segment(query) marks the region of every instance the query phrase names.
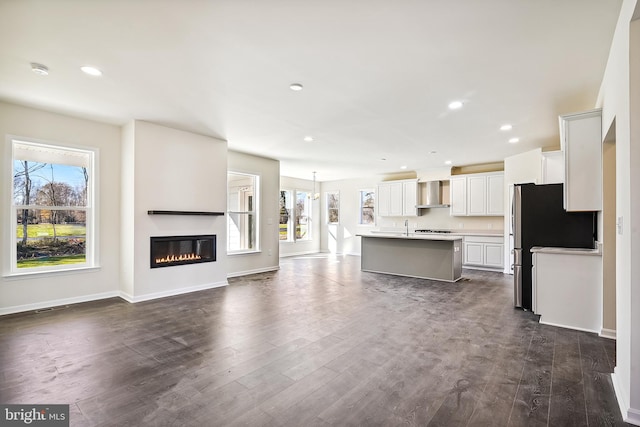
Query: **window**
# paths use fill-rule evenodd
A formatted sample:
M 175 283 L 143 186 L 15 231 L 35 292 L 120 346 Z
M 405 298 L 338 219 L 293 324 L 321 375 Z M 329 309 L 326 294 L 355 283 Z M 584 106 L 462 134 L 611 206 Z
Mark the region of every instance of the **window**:
M 335 224 L 339 223 L 339 192 L 326 192 L 327 214 L 327 222 L 330 224 Z
M 285 242 L 291 242 L 311 240 L 311 211 L 312 205 L 311 192 L 303 190 L 283 190 L 280 191 L 280 210 L 279 233 L 279 240 Z
M 359 224 L 364 225 L 373 225 L 375 222 L 375 214 L 374 210 L 375 204 L 375 192 L 372 190 L 361 190 L 359 193 L 360 206 L 359 211 L 360 216 L 359 220 Z
M 311 239 L 310 226 L 311 202 L 311 192 L 303 191 L 296 191 L 295 222 L 295 240 L 298 241 Z
M 17 273 L 65 270 L 81 267 L 91 267 L 95 265 L 94 199 L 93 190 L 95 186 L 94 171 L 96 152 L 92 150 L 74 148 L 22 140 L 13 139 L 11 147 L 12 151 L 12 197 L 11 220 L 15 227 L 14 235 L 15 240 L 11 247 L 11 272 Z
M 228 203 L 227 232 L 227 247 L 228 253 L 238 253 L 255 252 L 259 251 L 258 230 L 258 224 L 259 176 L 248 174 L 228 172 Z
M 292 192 L 288 190 L 280 190 L 280 203 L 279 226 L 279 241 L 293 241 L 293 235 L 291 231 L 292 215 Z

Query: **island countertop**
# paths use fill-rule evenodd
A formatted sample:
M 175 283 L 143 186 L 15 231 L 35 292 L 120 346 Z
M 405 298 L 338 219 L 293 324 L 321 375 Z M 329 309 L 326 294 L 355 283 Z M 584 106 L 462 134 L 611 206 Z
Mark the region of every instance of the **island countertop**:
M 356 234 L 362 238 L 361 270 L 364 271 L 452 282 L 459 280 L 462 274 L 462 244 L 463 236 L 456 236 L 448 234 L 412 234 L 376 232 Z
M 371 238 L 387 238 L 394 239 L 417 240 L 426 240 L 449 241 L 463 240 L 463 235 L 456 235 L 445 233 L 411 233 L 385 232 L 375 231 L 377 232 L 359 233 L 355 235 L 357 236 Z

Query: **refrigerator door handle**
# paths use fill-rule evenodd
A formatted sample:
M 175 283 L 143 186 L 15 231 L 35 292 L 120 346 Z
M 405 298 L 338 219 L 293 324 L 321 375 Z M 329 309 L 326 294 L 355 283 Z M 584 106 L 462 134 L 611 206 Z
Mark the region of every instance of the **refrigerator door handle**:
M 514 260 L 513 258 L 513 263 L 516 265 L 522 266 L 522 249 L 520 248 L 514 248 L 513 250 Z
M 522 243 L 521 240 L 521 186 L 515 184 L 513 194 L 512 212 L 511 213 L 512 230 L 514 241 L 514 247 L 521 247 Z

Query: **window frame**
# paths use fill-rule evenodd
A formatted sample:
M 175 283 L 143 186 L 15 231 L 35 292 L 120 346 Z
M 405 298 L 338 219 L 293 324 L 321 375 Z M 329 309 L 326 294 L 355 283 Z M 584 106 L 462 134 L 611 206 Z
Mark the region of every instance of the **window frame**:
M 294 201 L 295 201 L 294 210 L 294 226 L 293 230 L 294 238 L 294 242 L 304 242 L 313 240 L 312 225 L 313 196 L 313 190 L 296 189 Z M 306 225 L 307 231 L 304 237 L 301 238 L 297 237 L 298 218 L 297 203 L 299 194 L 305 194 L 305 199 Z
M 226 227 L 227 231 L 226 254 L 232 256 L 237 255 L 261 253 L 260 228 L 260 211 L 261 189 L 261 175 L 258 173 L 233 170 L 227 170 L 227 220 Z M 229 223 L 232 219 L 232 215 L 253 215 L 254 232 L 255 242 L 255 247 L 250 249 L 243 249 L 231 250 L 229 246 L 231 242 L 229 235 Z M 251 201 L 251 210 L 241 211 L 237 211 L 229 209 L 229 198 L 230 194 L 229 187 L 229 174 L 248 176 L 253 178 L 253 193 Z
M 7 205 L 8 213 L 5 217 L 9 219 L 5 224 L 5 234 L 10 238 L 5 239 L 5 253 L 9 255 L 4 260 L 3 277 L 19 277 L 73 272 L 78 271 L 99 269 L 99 202 L 98 192 L 99 166 L 99 148 L 63 142 L 57 142 L 14 135 L 6 135 L 5 152 L 7 161 L 5 178 L 8 201 Z M 47 148 L 58 151 L 64 151 L 80 153 L 87 156 L 87 166 L 88 178 L 86 201 L 85 206 L 52 206 L 31 204 L 27 206 L 16 204 L 13 196 L 14 188 L 14 164 L 16 160 L 16 144 Z M 81 263 L 66 264 L 62 265 L 21 268 L 17 268 L 17 247 L 18 239 L 16 230 L 17 224 L 17 211 L 22 209 L 35 210 L 73 210 L 85 212 L 85 261 Z
M 326 223 L 329 225 L 335 225 L 340 224 L 340 193 L 337 189 L 333 191 L 328 191 L 325 193 L 326 215 Z M 336 207 L 332 208 L 330 206 L 330 199 L 331 194 L 336 196 Z M 331 217 L 330 212 L 332 209 L 337 211 L 337 221 L 331 221 L 330 219 Z
M 296 233 L 292 232 L 294 225 L 294 219 L 295 214 L 293 205 L 293 201 L 295 190 L 280 188 L 280 199 L 282 199 L 282 194 L 283 192 L 288 194 L 288 198 L 285 199 L 285 204 L 284 208 L 287 212 L 287 239 L 280 239 L 280 225 L 282 224 L 280 221 L 281 213 L 279 212 L 278 239 L 280 243 L 289 242 L 295 242 L 295 234 Z M 289 206 L 287 206 L 287 201 L 289 202 Z M 279 204 L 280 209 L 283 209 L 280 206 L 280 201 Z
M 309 189 L 294 187 L 281 187 L 279 191 L 282 192 L 287 192 L 290 196 L 291 207 L 289 208 L 289 216 L 287 226 L 287 240 L 282 240 L 278 239 L 279 243 L 286 244 L 284 243 L 308 242 L 313 241 L 314 237 L 313 226 L 313 211 L 314 207 L 313 190 Z M 297 222 L 296 215 L 296 206 L 298 193 L 306 193 L 308 202 L 307 206 L 308 210 L 307 216 L 307 237 L 303 238 L 296 238 L 296 231 Z
M 376 193 L 375 189 L 359 189 L 358 192 L 358 225 L 364 227 L 372 227 L 376 225 L 376 217 L 375 213 L 376 205 Z M 374 203 L 373 208 L 373 218 L 372 222 L 368 223 L 362 223 L 363 215 L 363 193 L 373 193 L 373 199 Z

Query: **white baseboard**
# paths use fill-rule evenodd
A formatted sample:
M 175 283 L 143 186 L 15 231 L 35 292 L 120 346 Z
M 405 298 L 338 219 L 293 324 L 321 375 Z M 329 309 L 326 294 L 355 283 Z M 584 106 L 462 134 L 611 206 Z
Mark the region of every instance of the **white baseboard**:
M 627 397 L 623 390 L 622 386 L 619 382 L 619 375 L 616 371 L 619 369 L 614 368 L 614 373 L 611 374 L 612 382 L 623 420 L 627 423 L 635 425 L 640 426 L 640 410 L 632 408 L 630 408 L 627 402 Z
M 622 417 L 626 423 L 633 424 L 637 426 L 640 426 L 640 410 L 629 408 L 627 412 L 627 418 Z
M 189 293 L 193 292 L 221 287 L 229 285 L 227 281 L 220 281 L 222 282 L 217 282 L 182 288 L 148 294 L 133 296 L 121 290 L 118 295 L 125 300 L 131 303 L 135 303 L 157 299 Z
M 467 265 L 463 264 L 462 267 L 463 269 L 478 270 L 496 272 L 500 273 L 504 273 L 503 268 L 501 267 L 487 267 L 471 265 Z
M 321 252 L 311 250 L 313 251 L 304 251 L 292 253 L 282 254 L 281 252 L 280 257 L 281 258 L 285 258 L 299 256 L 315 254 L 321 253 Z
M 616 330 L 602 328 L 599 334 L 600 337 L 616 340 Z
M 120 297 L 120 293 L 117 291 L 110 291 L 102 293 L 86 295 L 82 296 L 52 300 L 29 304 L 0 308 L 0 315 L 4 315 L 38 310 L 51 308 L 80 303 L 116 297 Z
M 257 269 L 243 271 L 230 273 L 227 276 L 227 278 L 239 277 L 254 274 L 279 270 L 281 268 L 278 266 L 272 266 L 268 267 Z
M 543 320 L 542 315 L 539 320 L 539 323 L 551 326 L 560 327 L 568 329 L 576 330 L 586 332 L 595 333 L 599 333 L 597 332 L 599 331 L 590 329 L 571 326 L 566 325 L 557 323 L 547 322 Z

